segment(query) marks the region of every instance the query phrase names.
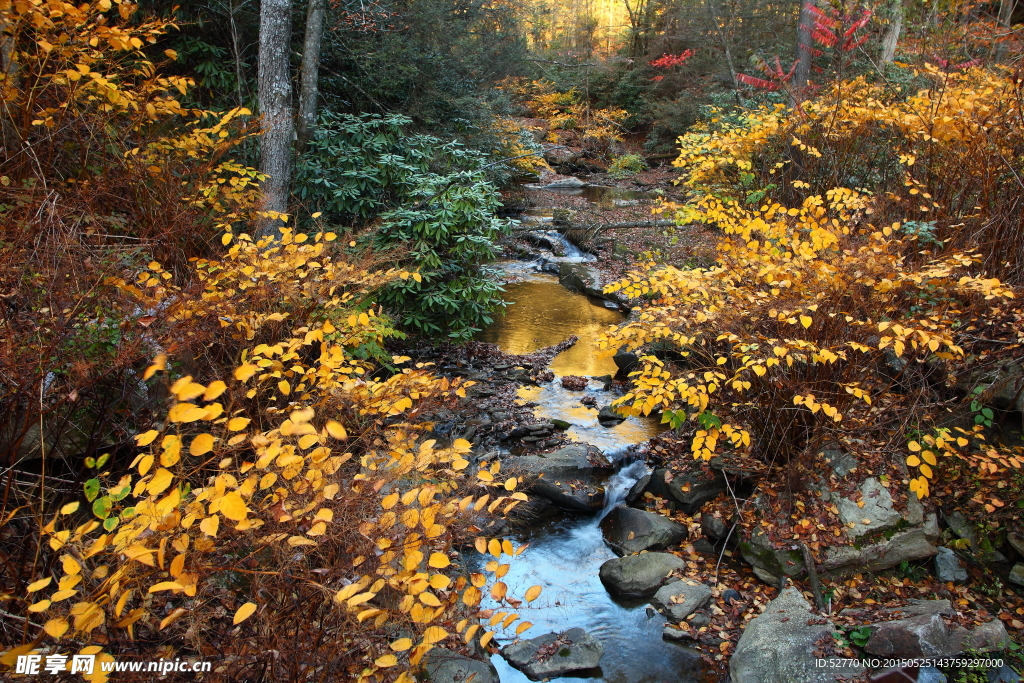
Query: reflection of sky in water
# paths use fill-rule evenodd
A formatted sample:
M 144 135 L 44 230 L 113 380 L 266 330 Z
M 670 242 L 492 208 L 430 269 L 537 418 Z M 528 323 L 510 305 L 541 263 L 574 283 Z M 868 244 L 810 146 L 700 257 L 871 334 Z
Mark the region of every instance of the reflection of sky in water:
M 644 601 L 618 602 L 610 596 L 600 581 L 598 571 L 601 563 L 616 556 L 604 544 L 596 517 L 556 521 L 533 532 L 529 547 L 520 557 L 510 559 L 511 569 L 504 579 L 509 587 L 509 595 L 521 597 L 530 586 L 541 585 L 545 589 L 535 602 L 518 610 L 521 618 L 535 624 L 521 637 L 530 638 L 579 626 L 600 640 L 604 648 L 601 664 L 602 679 L 567 677 L 555 679 L 565 681 L 604 681 L 610 683 L 683 683 L 699 680 L 702 669 L 698 654 L 693 650 L 663 640 L 661 635 L 666 620 L 660 615 L 648 617 Z M 491 659 L 503 683 L 524 683 L 530 679 L 510 666 L 498 654 Z M 509 642 L 516 625 L 510 626 L 508 638 L 498 638 L 499 646 Z
M 581 339 L 572 347 L 555 358 L 550 367 L 555 374 L 598 376 L 615 373 L 616 367 L 610 358 L 599 359 L 596 338 L 611 326 L 623 322 L 623 316 L 620 312 L 594 304 L 584 295 L 574 293 L 561 286 L 555 276 L 546 274 L 531 274 L 527 280 L 505 286 L 504 299 L 513 303 L 497 316 L 496 321 L 477 336 L 477 340 L 495 343 L 506 353 L 525 354 L 559 343 L 575 334 Z

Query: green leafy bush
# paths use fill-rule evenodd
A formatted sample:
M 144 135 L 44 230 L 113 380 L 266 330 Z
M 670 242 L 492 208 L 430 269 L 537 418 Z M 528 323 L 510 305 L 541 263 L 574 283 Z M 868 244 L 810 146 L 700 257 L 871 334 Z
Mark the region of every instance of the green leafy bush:
M 485 266 L 497 255 L 496 239 L 507 230 L 507 224 L 493 216 L 500 203 L 497 189 L 487 181 L 484 155 L 428 135 L 404 135 L 411 119 L 397 115 L 343 115 L 324 113 L 315 137 L 296 167 L 296 192 L 309 211 L 322 211 L 329 221 L 353 226 L 360 230 L 360 241 L 379 250 L 395 250 L 408 268 L 418 270 L 422 279 L 397 282 L 386 288 L 378 298 L 409 331 L 428 335 L 446 334 L 453 339 L 466 339 L 492 321 L 491 312 L 503 303 L 499 296 L 502 290 Z
M 626 154 L 615 158 L 610 165 L 608 171 L 609 175 L 615 178 L 626 178 L 641 172 L 647 169 L 647 165 L 641 156 L 637 154 Z

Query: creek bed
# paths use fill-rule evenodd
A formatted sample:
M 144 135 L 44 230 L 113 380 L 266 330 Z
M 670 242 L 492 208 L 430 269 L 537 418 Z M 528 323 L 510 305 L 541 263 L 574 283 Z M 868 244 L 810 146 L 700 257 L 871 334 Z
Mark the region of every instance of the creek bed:
M 510 596 L 522 596 L 530 586 L 541 585 L 544 589 L 538 601 L 517 611 L 523 619 L 535 624 L 523 637 L 530 638 L 579 626 L 600 640 L 604 647 L 599 675 L 591 678 L 567 677 L 552 680 L 618 683 L 687 683 L 700 681 L 707 671 L 695 650 L 662 640 L 664 617 L 647 611 L 646 601 L 614 599 L 603 586 L 597 574 L 602 563 L 616 556 L 605 544 L 598 525 L 602 515 L 577 515 L 565 512 L 548 521 L 510 537 L 517 544 L 529 543 L 529 547 L 519 556 L 510 560 L 510 570 L 504 578 Z M 520 272 L 523 280 L 506 286 L 505 299 L 513 303 L 477 339 L 498 344 L 505 352 L 523 354 L 560 342 L 574 334 L 580 338 L 576 345 L 555 357 L 550 367 L 558 375 L 600 376 L 616 373 L 613 361 L 598 357 L 597 336 L 623 320 L 622 314 L 562 287 L 554 276 Z M 557 376 L 552 383 L 520 389 L 520 399 L 536 404 L 534 411 L 540 417 L 563 419 L 573 424 L 567 434 L 576 441 L 594 444 L 621 465 L 606 483 L 606 511 L 623 500 L 630 487 L 649 470 L 642 461 L 626 461 L 628 447 L 651 438 L 662 429 L 654 419 L 629 418 L 612 429 L 597 424 L 597 411 L 582 405 L 579 400 L 589 392 L 602 406 L 610 403 L 613 395 L 593 380 L 584 392 L 563 390 Z M 503 683 L 524 683 L 530 679 L 508 665 L 499 654 L 491 658 Z M 496 642 L 501 646 L 511 641 L 514 623 L 506 634 L 499 630 Z M 499 607 L 485 602 L 482 607 Z

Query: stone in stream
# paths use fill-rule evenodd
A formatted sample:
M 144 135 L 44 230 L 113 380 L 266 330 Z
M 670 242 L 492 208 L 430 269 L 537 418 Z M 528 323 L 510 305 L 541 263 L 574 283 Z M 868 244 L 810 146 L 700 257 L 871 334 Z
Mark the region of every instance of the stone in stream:
M 651 599 L 651 605 L 667 617 L 670 621 L 678 623 L 684 620 L 695 611 L 704 607 L 710 600 L 712 596 L 711 589 L 705 584 L 684 579 L 666 585 L 660 588 Z
M 686 565 L 684 560 L 672 554 L 656 552 L 646 552 L 641 554 L 611 559 L 602 564 L 599 570 L 599 577 L 606 588 L 612 593 L 619 596 L 646 597 L 653 595 L 663 585 L 669 581 L 669 574 L 685 569 Z
M 612 465 L 598 448 L 584 444 L 572 444 L 549 454 L 512 457 L 505 460 L 503 471 L 522 475 L 526 491 L 545 498 L 562 508 L 586 512 L 596 512 L 602 509 L 605 498 L 603 480 L 614 471 Z
M 824 666 L 819 665 L 820 658 L 814 653 L 823 639 L 831 639 L 835 627 L 830 621 L 812 612 L 810 605 L 797 588 L 789 587 L 767 606 L 764 612 L 750 621 L 743 633 L 729 664 L 732 683 L 832 683 L 838 680 L 855 678 L 865 670 L 857 661 L 830 657 Z
M 551 633 L 528 640 L 519 640 L 502 648 L 500 653 L 510 665 L 521 671 L 532 680 L 538 680 L 557 677 L 580 672 L 588 672 L 600 675 L 596 670 L 603 654 L 603 646 L 598 640 L 579 628 L 573 628 L 559 634 Z
M 425 669 L 428 679 L 432 683 L 495 683 L 499 683 L 500 679 L 494 666 L 489 662 L 471 658 L 444 648 L 435 647 L 428 652 L 425 659 Z
M 652 474 L 647 490 L 653 495 L 679 504 L 685 514 L 693 514 L 705 503 L 728 489 L 721 470 L 709 468 L 705 469 L 696 465 L 682 473 L 676 473 L 664 468 L 658 468 Z
M 626 555 L 646 550 L 660 550 L 676 545 L 687 537 L 687 528 L 663 515 L 636 509 L 620 504 L 612 510 L 601 520 L 600 525 L 605 541 L 612 550 L 620 555 Z
M 626 417 L 622 415 L 613 407 L 610 405 L 601 408 L 598 414 L 598 420 L 601 426 L 607 428 L 616 426 L 626 420 Z

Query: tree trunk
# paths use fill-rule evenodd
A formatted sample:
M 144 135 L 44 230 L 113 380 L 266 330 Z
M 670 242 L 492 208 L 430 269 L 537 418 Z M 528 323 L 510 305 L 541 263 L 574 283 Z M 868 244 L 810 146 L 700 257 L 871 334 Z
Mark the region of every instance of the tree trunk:
M 1005 60 L 1007 53 L 1007 39 L 1012 27 L 1012 18 L 1016 4 L 1016 0 L 1001 0 L 999 9 L 998 18 L 1000 27 L 1004 29 L 1004 40 L 1000 40 L 996 45 L 995 56 L 995 61 L 1000 62 Z
M 799 104 L 803 99 L 803 95 L 806 91 L 810 77 L 812 58 L 812 30 L 814 23 L 814 15 L 812 11 L 814 4 L 813 0 L 806 0 L 801 6 L 797 30 L 796 61 L 796 66 L 792 80 L 790 93 L 791 105 Z
M 890 23 L 883 38 L 882 45 L 881 65 L 883 67 L 893 61 L 898 43 L 901 34 L 904 15 L 904 11 L 902 0 L 894 0 L 891 9 Z
M 243 93 L 244 75 L 242 64 L 241 48 L 239 31 L 236 20 L 236 15 L 242 6 L 235 1 L 237 0 L 232 0 L 229 15 L 229 26 L 230 30 L 235 70 L 236 82 L 236 91 L 237 107 L 245 107 L 245 98 Z
M 300 90 L 296 150 L 300 154 L 314 133 L 316 125 L 318 90 L 318 73 L 326 5 L 326 0 L 309 0 L 306 22 L 304 45 L 301 66 L 301 86 Z
M 294 123 L 292 111 L 292 93 L 289 64 L 291 27 L 291 0 L 262 0 L 260 14 L 258 81 L 258 94 L 262 131 L 259 170 L 269 177 L 262 182 L 263 202 L 262 210 L 284 214 L 288 212 L 290 184 L 292 144 L 294 136 Z M 259 236 L 273 236 L 284 223 L 277 218 L 261 218 L 256 231 Z

